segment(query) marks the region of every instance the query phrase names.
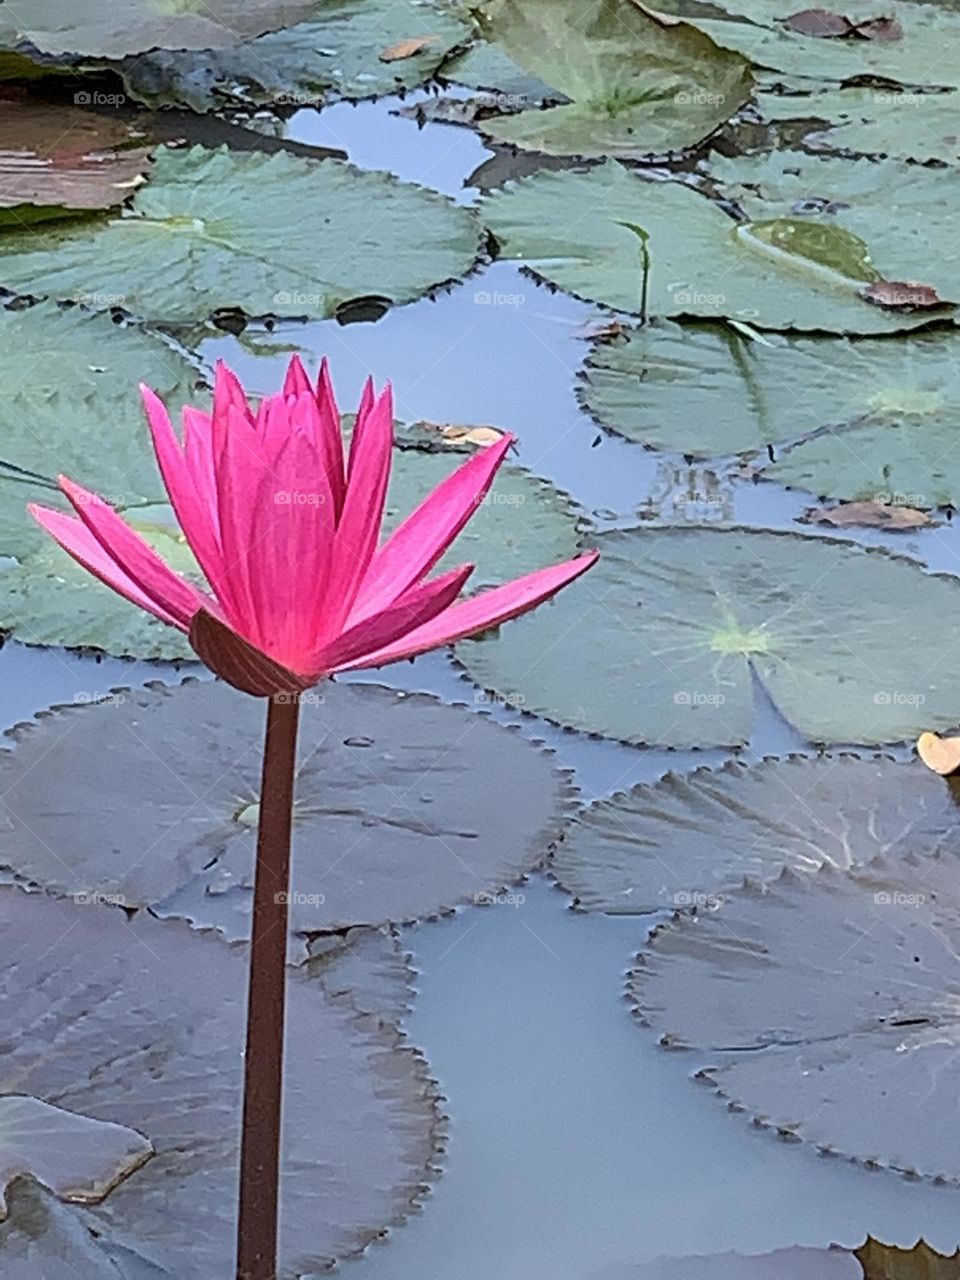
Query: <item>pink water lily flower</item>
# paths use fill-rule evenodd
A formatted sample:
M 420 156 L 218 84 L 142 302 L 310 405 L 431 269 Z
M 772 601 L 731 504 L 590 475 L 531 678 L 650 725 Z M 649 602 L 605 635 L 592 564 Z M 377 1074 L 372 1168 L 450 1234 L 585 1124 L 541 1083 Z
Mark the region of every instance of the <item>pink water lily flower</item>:
M 180 440 L 161 401 L 149 388 L 141 388 L 159 468 L 177 520 L 209 585 L 209 593 L 173 571 L 107 503 L 64 476 L 59 483 L 77 516 L 31 504 L 31 514 L 77 562 L 130 601 L 188 634 L 197 653 L 231 683 L 256 695 L 306 688 L 332 673 L 377 666 L 413 656 L 476 633 L 530 610 L 588 569 L 597 557 L 591 552 L 465 599 L 457 600 L 474 566 L 469 563 L 431 578 L 430 573 L 482 501 L 514 438 L 509 435 L 474 455 L 444 481 L 381 544 L 380 533 L 392 457 L 393 415 L 390 386 L 377 396 L 369 379 L 364 389 L 347 456 L 326 360 L 314 387 L 296 355 L 291 358 L 282 391 L 251 407 L 237 377 L 222 363 L 217 366 L 212 414 L 186 407 Z

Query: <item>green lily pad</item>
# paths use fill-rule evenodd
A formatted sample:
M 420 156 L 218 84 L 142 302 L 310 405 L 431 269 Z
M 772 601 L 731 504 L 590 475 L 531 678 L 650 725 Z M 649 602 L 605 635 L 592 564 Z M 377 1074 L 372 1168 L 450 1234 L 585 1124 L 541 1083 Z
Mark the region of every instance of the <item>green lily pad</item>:
M 960 422 L 960 337 L 951 329 L 904 337 L 897 341 L 772 335 L 759 343 L 726 326 L 678 325 L 662 320 L 595 344 L 587 360 L 579 392 L 582 404 L 603 426 L 643 445 L 700 458 L 745 454 L 754 472 L 822 496 L 924 507 L 960 503 L 960 460 L 953 447 Z M 837 376 L 824 378 L 824 369 L 835 369 Z
M 729 1252 L 721 1254 L 655 1258 L 649 1262 L 611 1272 L 608 1280 L 769 1280 L 774 1276 L 778 1280 L 864 1280 L 863 1273 L 855 1257 L 848 1251 L 833 1247 L 821 1250 L 812 1248 L 794 1247 L 757 1255 Z M 605 1271 L 597 1280 L 607 1280 Z
M 113 1250 L 133 1251 L 176 1280 L 203 1280 L 231 1273 L 233 1262 L 247 956 L 244 950 L 142 912 L 131 919 L 114 907 L 74 902 L 8 888 L 0 892 L 0 954 L 3 958 L 3 995 L 10 1011 L 0 1078 L 0 1093 L 29 1091 L 52 1105 L 146 1134 L 156 1153 L 98 1204 L 74 1212 Z M 332 996 L 303 969 L 289 970 L 280 1275 L 284 1280 L 329 1269 L 334 1260 L 359 1251 L 417 1203 L 435 1155 L 436 1103 L 423 1060 L 384 1021 L 359 1014 L 352 999 Z
M 655 784 L 644 784 L 595 802 L 578 815 L 559 846 L 552 866 L 559 880 L 584 910 L 615 914 L 637 914 L 663 909 L 707 913 L 725 906 L 747 880 L 762 885 L 776 881 L 784 870 L 813 873 L 826 864 L 840 870 L 869 863 L 876 855 L 908 846 L 932 857 L 952 857 L 958 813 L 956 791 L 917 761 L 905 765 L 889 759 L 836 755 L 765 760 L 753 768 L 735 761 L 715 770 L 702 768 L 689 775 L 669 774 Z
M 760 67 L 796 76 L 841 81 L 862 77 L 885 80 L 908 86 L 960 88 L 960 65 L 944 53 L 960 40 L 960 13 L 940 3 L 917 3 L 912 0 L 885 0 L 880 6 L 872 0 L 852 0 L 836 6 L 836 10 L 858 22 L 883 17 L 895 18 L 903 31 L 902 39 L 890 41 L 859 38 L 811 38 L 788 28 L 782 20 L 805 7 L 801 2 L 791 8 L 770 5 L 769 0 L 723 0 L 719 7 L 745 22 L 717 18 L 717 5 L 691 5 L 683 0 L 667 0 L 658 7 L 681 14 L 723 47 L 740 52 Z
M 551 154 L 586 156 L 657 154 L 692 147 L 711 134 L 750 99 L 752 88 L 750 65 L 743 57 L 720 49 L 710 38 L 686 23 L 666 22 L 630 0 L 604 0 L 586 8 L 577 0 L 491 0 L 479 13 L 483 30 L 517 64 L 570 99 L 570 104 L 485 120 L 480 131 L 496 140 Z
M 960 160 L 960 104 L 955 93 L 916 94 L 887 86 L 831 89 L 805 95 L 760 93 L 757 106 L 765 119 L 773 121 L 811 120 L 811 127 L 804 139 L 804 147 L 927 162 L 935 160 L 955 166 Z
M 503 889 L 545 857 L 561 825 L 571 788 L 548 754 L 485 717 L 422 695 L 405 695 L 373 685 L 327 682 L 304 696 L 295 809 L 291 928 L 302 935 L 429 916 Z M 233 896 L 244 913 L 251 907 L 264 705 L 210 680 L 122 691 L 92 704 L 71 706 L 14 731 L 16 750 L 0 756 L 0 775 L 5 775 L 5 824 L 0 830 L 0 863 L 51 889 L 131 907 L 156 904 L 187 887 Z M 195 916 L 188 905 L 172 904 L 163 913 Z M 48 802 L 55 777 L 59 795 L 56 807 Z
M 107 8 L 98 0 L 30 0 L 29 5 L 20 5 L 0 14 L 0 43 L 11 48 L 25 43 L 48 55 L 81 54 L 108 57 L 119 57 L 156 48 L 205 49 L 229 46 L 300 20 L 312 10 L 317 0 L 202 0 L 124 0 L 123 5 Z
M 442 79 L 497 95 L 501 101 L 492 103 L 505 111 L 563 101 L 564 95 L 520 66 L 496 43 L 483 41 L 473 44 L 466 50 L 449 58 L 441 68 Z
M 367 98 L 409 89 L 430 78 L 452 52 L 471 38 L 474 29 L 450 4 L 426 0 L 313 0 L 304 21 L 237 47 L 180 52 L 164 49 L 124 60 L 116 66 L 131 96 L 154 105 L 185 105 L 204 112 L 229 104 L 270 104 L 281 107 L 317 106 L 330 97 Z M 427 39 L 422 48 L 406 57 L 383 62 L 380 55 L 403 40 Z
M 832 539 L 741 529 L 718 530 L 673 527 L 607 532 L 589 539 L 602 553 L 586 585 L 501 628 L 496 638 L 460 642 L 457 654 L 475 682 L 559 724 L 629 742 L 674 747 L 741 745 L 748 741 L 753 723 L 753 678 L 758 679 L 788 722 L 811 741 L 881 743 L 913 738 L 922 728 L 953 727 L 960 719 L 960 699 L 951 652 L 930 642 L 931 628 L 960 608 L 960 581 L 927 575 L 916 561 Z
M 6 1191 L 15 1178 L 29 1174 L 63 1200 L 79 1203 L 97 1203 L 153 1154 L 153 1147 L 140 1133 L 120 1125 L 100 1121 L 48 1104 L 40 1099 L 24 1095 L 11 1094 L 0 1097 L 0 1216 L 7 1217 Z
M 952 1182 L 960 1181 L 960 1157 L 952 1135 L 960 1070 L 957 947 L 960 942 L 960 865 L 953 845 L 939 858 L 908 829 L 896 844 L 864 868 L 844 872 L 827 865 L 812 875 L 786 872 L 773 884 L 745 887 L 713 914 L 680 916 L 659 930 L 631 976 L 630 988 L 641 1018 L 660 1032 L 662 1045 L 691 1048 L 704 1067 L 698 1072 L 734 1109 L 748 1113 L 758 1126 L 869 1165 Z M 821 813 L 824 824 L 848 832 L 872 824 L 874 791 L 838 811 Z
M 809 155 L 803 152 L 782 151 L 727 159 L 719 156 L 712 165 L 712 175 L 727 197 L 737 202 L 750 219 L 786 219 L 795 226 L 832 227 L 846 235 L 852 234 L 866 242 L 875 267 L 887 280 L 914 281 L 934 286 L 942 298 L 960 301 L 960 180 L 951 170 L 911 165 L 895 160 L 871 161 Z
M 649 314 L 661 316 L 727 317 L 763 328 L 862 333 L 887 333 L 929 323 L 931 314 L 889 313 L 866 303 L 858 294 L 863 282 L 837 272 L 838 248 L 834 237 L 822 244 L 823 261 L 812 260 L 809 244 L 805 255 L 786 251 L 728 215 L 718 204 L 681 182 L 648 180 L 612 160 L 584 172 L 543 172 L 485 197 L 482 204 L 485 220 L 498 241 L 501 257 L 522 260 L 534 274 L 581 298 L 628 312 L 639 312 L 640 281 L 635 237 L 619 223 L 636 222 L 648 231 L 651 260 Z M 872 238 L 841 221 L 843 228 L 860 236 L 877 265 L 891 278 L 909 279 L 913 252 L 894 252 L 890 236 L 881 237 L 884 259 L 877 258 Z M 767 222 L 790 211 L 763 206 L 756 221 Z M 943 273 L 933 271 L 935 284 Z
M 37 528 L 24 510 L 28 500 L 65 508 L 60 492 L 17 478 L 6 485 L 7 502 L 0 501 L 0 531 L 5 513 L 15 534 L 10 551 L 21 556 L 18 564 L 0 572 L 0 628 L 14 633 L 23 643 L 97 649 L 116 655 L 155 659 L 192 659 L 194 655 L 184 634 L 155 620 L 92 577 Z M 494 585 L 573 555 L 578 542 L 579 519 L 568 498 L 547 482 L 509 464 L 501 469 L 493 488 L 437 568 L 439 572 L 469 562 L 476 564 L 469 588 Z M 101 451 L 90 451 L 101 432 L 96 425 L 85 439 L 76 429 L 76 420 L 60 419 L 56 425 L 59 433 L 73 430 L 60 462 L 48 454 L 47 464 L 54 473 L 60 470 L 107 497 L 175 570 L 201 581 L 194 559 L 164 499 L 135 390 L 138 377 L 150 382 L 142 365 L 129 381 L 128 398 L 111 420 L 121 448 L 110 457 L 118 483 L 99 483 Z M 399 434 L 384 517 L 384 532 L 389 533 L 434 487 L 464 460 L 463 451 L 453 446 L 418 447 L 416 432 Z M 133 477 L 140 474 L 157 498 L 152 503 L 129 492 Z M 26 415 L 17 421 L 20 431 L 32 420 Z M 21 524 L 25 529 L 26 551 L 20 540 Z
M 280 152 L 239 154 L 224 147 L 212 151 L 198 146 L 186 151 L 160 149 L 150 180 L 122 216 L 78 230 L 50 230 L 24 238 L 18 233 L 0 234 L 0 286 L 23 294 L 51 296 L 61 300 L 109 297 L 131 314 L 158 323 L 187 324 L 204 320 L 220 308 L 237 309 L 244 313 L 326 318 L 351 299 L 375 295 L 392 304 L 407 302 L 471 269 L 480 251 L 476 214 L 435 193 L 381 173 L 361 171 L 338 160 L 312 161 Z

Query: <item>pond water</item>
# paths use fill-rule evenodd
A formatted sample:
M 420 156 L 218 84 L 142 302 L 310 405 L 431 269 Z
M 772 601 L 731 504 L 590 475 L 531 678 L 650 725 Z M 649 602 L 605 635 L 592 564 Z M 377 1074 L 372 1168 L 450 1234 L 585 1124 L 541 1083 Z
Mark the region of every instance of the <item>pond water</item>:
M 647 936 L 652 917 L 595 918 L 569 910 L 566 897 L 539 875 L 523 888 L 523 904 L 470 911 L 405 933 L 419 976 L 419 996 L 407 1025 L 413 1041 L 423 1047 L 448 1101 L 449 1148 L 426 1210 L 343 1270 L 359 1280 L 629 1280 L 630 1265 L 660 1254 L 764 1251 L 788 1245 L 858 1244 L 867 1232 L 907 1245 L 921 1235 L 946 1251 L 958 1244 L 957 1193 L 857 1167 L 759 1133 L 687 1078 L 701 1063 L 661 1051 L 652 1032 L 636 1024 L 623 997 L 624 970 Z M 711 475 L 677 457 L 655 455 L 602 432 L 578 406 L 573 390 L 588 328 L 600 318 L 597 309 L 540 286 L 509 263 L 496 262 L 448 293 L 389 313 L 375 324 L 317 323 L 295 330 L 298 348 L 330 358 L 343 396 L 355 398 L 367 374 L 394 378 L 400 419 L 496 424 L 518 431 L 520 461 L 567 491 L 599 527 L 636 523 L 638 516 L 676 518 L 678 495 L 707 493 L 710 500 L 683 505 L 689 518 L 789 529 L 809 500 L 778 485 Z M 428 95 L 296 113 L 287 130 L 296 141 L 342 147 L 357 164 L 379 166 L 463 200 L 473 197 L 463 183 L 487 155 L 474 133 L 442 124 L 418 125 L 393 113 Z M 639 751 L 569 733 L 523 716 L 522 731 L 553 746 L 587 799 L 725 757 L 723 752 Z M 225 356 L 251 386 L 274 387 L 285 355 L 283 328 L 271 334 L 209 342 L 203 354 Z M 960 571 L 960 531 L 948 525 L 907 535 L 865 530 L 847 536 L 912 554 L 935 570 Z M 465 697 L 462 679 L 446 658 L 435 656 L 370 677 L 456 701 Z M 810 750 L 756 687 L 756 732 L 743 758 Z
M 442 1171 L 422 1212 L 342 1270 L 356 1280 L 627 1280 L 631 1265 L 660 1254 L 759 1252 L 789 1245 L 858 1244 L 868 1232 L 905 1245 L 920 1236 L 948 1251 L 958 1243 L 958 1192 L 875 1172 L 758 1133 L 688 1077 L 701 1064 L 694 1056 L 666 1054 L 632 1016 L 623 991 L 625 971 L 656 919 L 651 916 L 609 918 L 578 913 L 544 875 L 536 874 L 519 889 L 520 904 L 473 909 L 403 932 L 417 972 L 418 996 L 405 1028 L 423 1050 L 445 1097 L 450 1131 Z M 579 408 L 574 390 L 589 328 L 603 318 L 597 309 L 540 286 L 510 263 L 495 262 L 438 297 L 390 311 L 375 323 L 312 323 L 210 339 L 200 352 L 207 361 L 223 356 L 254 392 L 273 390 L 293 343 L 312 364 L 329 355 L 341 402 L 353 402 L 368 374 L 394 381 L 399 419 L 496 425 L 519 434 L 519 462 L 565 490 L 599 529 L 645 520 L 731 521 L 764 528 L 793 529 L 809 498 L 768 482 L 751 482 L 607 435 Z M 465 181 L 491 154 L 472 131 L 399 117 L 396 111 L 431 97 L 417 92 L 400 99 L 298 111 L 287 124 L 287 136 L 296 142 L 342 148 L 358 166 L 385 169 L 469 203 L 477 194 Z M 157 667 L 8 645 L 0 653 L 1 718 L 9 726 L 54 703 L 94 698 L 117 684 L 138 684 L 158 675 Z M 491 714 L 554 749 L 587 800 L 677 771 L 729 758 L 724 751 L 638 750 L 564 731 L 496 705 Z M 960 572 L 960 531 L 948 524 L 908 535 L 866 531 L 842 536 L 912 554 L 936 571 Z M 464 701 L 464 676 L 446 655 L 433 655 L 413 664 L 357 678 Z M 755 686 L 756 731 L 742 759 L 812 750 Z

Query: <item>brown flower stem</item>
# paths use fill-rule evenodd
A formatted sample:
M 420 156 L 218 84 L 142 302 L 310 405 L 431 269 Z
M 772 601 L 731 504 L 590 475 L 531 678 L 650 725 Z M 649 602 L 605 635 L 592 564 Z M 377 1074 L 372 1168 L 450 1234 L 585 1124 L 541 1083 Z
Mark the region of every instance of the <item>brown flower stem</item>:
M 276 1280 L 277 1253 L 287 934 L 291 832 L 299 706 L 298 694 L 279 694 L 269 699 L 261 794 L 250 955 L 237 1244 L 237 1280 Z

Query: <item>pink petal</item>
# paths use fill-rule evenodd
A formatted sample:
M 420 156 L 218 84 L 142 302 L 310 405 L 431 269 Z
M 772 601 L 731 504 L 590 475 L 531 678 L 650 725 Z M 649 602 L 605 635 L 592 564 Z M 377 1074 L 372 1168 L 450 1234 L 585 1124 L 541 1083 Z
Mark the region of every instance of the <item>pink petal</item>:
M 375 555 L 362 584 L 352 613 L 348 621 L 351 625 L 384 608 L 432 569 L 478 508 L 515 437 L 507 434 L 502 440 L 477 453 L 439 484 L 417 508 L 400 525 Z
M 599 552 L 586 553 L 559 565 L 536 571 L 514 581 L 453 605 L 434 620 L 410 632 L 402 639 L 356 660 L 346 662 L 337 670 L 349 670 L 380 666 L 440 647 L 502 623 L 534 608 L 585 572 L 596 562 Z
M 341 514 L 345 492 L 344 457 L 341 418 L 334 391 L 326 357 L 321 362 L 316 392 L 316 398 L 319 414 L 318 434 L 317 439 L 324 465 L 328 473 L 338 521 Z
M 392 395 L 389 385 L 374 405 L 360 415 L 354 435 L 345 500 L 336 535 L 333 564 L 329 590 L 329 606 L 324 633 L 329 638 L 338 634 L 350 612 L 362 581 L 377 547 L 390 471 L 393 434 L 392 423 Z
M 304 394 L 313 394 L 313 389 L 299 355 L 295 353 L 290 359 L 286 373 L 283 388 L 284 397 L 297 396 Z
M 368 417 L 375 404 L 375 397 L 372 377 L 368 377 L 363 388 L 351 438 L 347 475 L 347 484 L 352 476 L 356 464 L 356 460 L 360 453 L 363 436 Z
M 219 592 L 222 576 L 222 566 L 216 510 L 209 487 L 201 495 L 164 405 L 151 389 L 141 384 L 141 391 L 160 473 L 179 525 L 213 590 Z
M 47 531 L 68 554 L 95 577 L 134 604 L 168 624 L 184 631 L 189 630 L 183 623 L 162 608 L 160 604 L 146 595 L 134 581 L 120 569 L 93 535 L 80 520 L 57 511 L 31 503 L 27 508 L 32 517 Z
M 213 418 L 222 417 L 225 421 L 231 407 L 237 411 L 251 426 L 254 420 L 242 385 L 236 375 L 223 360 L 217 360 L 215 368 Z
M 231 405 L 222 419 L 213 418 L 217 498 L 223 565 L 223 578 L 227 584 L 230 604 L 228 619 L 237 633 L 256 646 L 262 647 L 260 620 L 251 589 L 251 553 L 253 545 L 252 526 L 265 484 L 270 482 L 270 473 L 259 438 L 237 409 Z
M 193 614 L 208 604 L 207 597 L 170 568 L 152 548 L 110 507 L 96 495 L 61 475 L 59 479 L 60 486 L 85 526 L 99 543 L 104 551 L 131 581 L 168 616 L 187 630 Z
M 346 631 L 331 645 L 313 660 L 308 669 L 314 671 L 342 669 L 364 655 L 378 651 L 395 642 L 408 633 L 425 625 L 454 602 L 475 567 L 469 564 L 442 575 L 431 582 L 419 584 L 382 612 L 367 619 Z

